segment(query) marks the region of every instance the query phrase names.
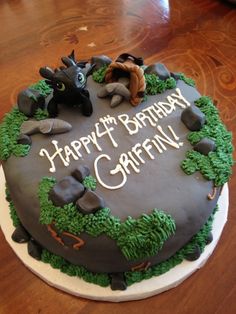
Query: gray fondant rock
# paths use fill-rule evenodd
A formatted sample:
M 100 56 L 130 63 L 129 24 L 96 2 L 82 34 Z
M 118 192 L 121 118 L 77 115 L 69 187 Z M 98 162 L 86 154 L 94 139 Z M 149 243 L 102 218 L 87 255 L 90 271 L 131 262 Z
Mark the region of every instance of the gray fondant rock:
M 111 274 L 110 275 L 111 281 L 110 286 L 111 284 L 111 289 L 114 290 L 126 290 L 127 286 L 124 275 L 123 273 L 113 273 Z
M 118 82 L 122 84 L 126 87 L 128 87 L 130 82 L 130 79 L 127 77 L 119 77 L 118 80 Z
M 17 226 L 11 237 L 14 242 L 21 243 L 25 243 L 29 241 L 30 240 L 30 236 L 23 226 L 21 224 Z
M 32 144 L 32 140 L 31 137 L 25 134 L 20 134 L 17 140 L 17 143 L 20 144 L 26 145 L 30 145 Z
M 67 204 L 72 203 L 74 203 L 77 199 L 83 195 L 84 191 L 84 186 L 73 177 L 71 176 L 67 176 L 57 183 L 56 183 L 50 192 L 49 195 L 50 200 L 52 201 L 55 206 L 59 206 L 62 207 Z
M 201 253 L 200 247 L 197 245 L 196 245 L 192 253 L 190 253 L 186 254 L 185 259 L 189 261 L 193 261 L 198 259 L 200 257 Z
M 87 190 L 81 198 L 77 200 L 76 204 L 78 208 L 79 211 L 84 214 L 89 214 L 94 213 L 100 209 L 105 207 L 105 203 L 103 199 L 94 192 L 89 190 Z
M 191 105 L 191 106 L 184 109 L 181 115 L 181 119 L 182 121 L 189 130 L 194 131 L 199 131 L 203 126 L 205 122 L 205 116 L 197 106 L 193 105 Z
M 28 135 L 37 134 L 35 133 L 50 134 L 57 134 L 69 132 L 72 128 L 71 124 L 63 120 L 59 119 L 56 119 L 51 118 L 42 120 L 38 121 L 36 120 L 32 120 L 24 121 L 22 124 L 20 129 L 21 133 Z
M 43 109 L 45 106 L 45 100 L 44 96 L 41 95 L 39 91 L 32 89 L 29 88 L 29 89 L 24 90 L 19 93 L 17 98 L 17 102 L 19 110 L 26 115 L 26 116 L 31 117 L 35 114 L 36 110 L 39 108 Z
M 194 147 L 194 150 L 199 152 L 200 153 L 204 155 L 208 155 L 210 151 L 211 152 L 215 151 L 216 147 L 215 143 L 212 139 L 206 138 L 204 138 L 198 142 Z
M 122 102 L 123 98 L 123 96 L 119 95 L 113 95 L 111 100 L 110 107 L 112 107 L 112 108 L 116 107 Z
M 106 85 L 102 88 L 99 91 L 97 95 L 97 96 L 102 98 L 107 96 L 118 95 L 125 97 L 127 100 L 129 99 L 131 94 L 127 87 L 126 87 L 121 83 L 116 82 L 114 83 L 110 83 Z
M 95 64 L 95 68 L 94 66 L 93 71 L 95 71 L 104 66 L 108 66 L 112 61 L 113 60 L 108 57 L 104 55 L 100 55 L 98 56 L 93 56 L 91 59 L 91 63 L 92 65 Z
M 85 178 L 85 177 L 90 175 L 90 171 L 88 167 L 84 165 L 80 165 L 72 172 L 72 176 L 77 180 L 82 183 Z
M 160 80 L 165 80 L 170 77 L 170 73 L 169 71 L 164 64 L 160 63 L 156 63 L 149 66 L 145 69 L 144 73 L 149 74 L 154 74 L 158 76 Z
M 28 243 L 27 250 L 28 248 L 28 253 L 29 255 L 37 260 L 41 260 L 42 248 L 35 240 L 31 239 Z

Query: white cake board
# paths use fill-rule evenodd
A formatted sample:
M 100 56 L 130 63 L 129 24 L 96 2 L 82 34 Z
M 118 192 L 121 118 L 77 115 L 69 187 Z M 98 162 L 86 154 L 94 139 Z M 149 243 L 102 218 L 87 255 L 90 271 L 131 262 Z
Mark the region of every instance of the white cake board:
M 220 237 L 224 226 L 227 220 L 228 208 L 228 187 L 226 184 L 224 187 L 218 203 L 220 209 L 216 212 L 213 224 L 213 240 L 210 244 L 206 246 L 205 250 L 197 260 L 192 262 L 184 261 L 164 274 L 132 285 L 124 291 L 112 291 L 109 287 L 105 288 L 92 284 L 86 282 L 76 277 L 71 277 L 62 273 L 58 270 L 53 268 L 48 264 L 36 260 L 27 254 L 27 244 L 19 244 L 12 241 L 11 236 L 14 230 L 9 212 L 8 203 L 5 199 L 5 180 L 2 168 L 0 168 L 0 198 L 1 202 L 0 213 L 0 219 L 1 227 L 6 239 L 16 254 L 27 267 L 34 273 L 50 285 L 73 295 L 85 298 L 102 301 L 108 301 L 117 302 L 143 299 L 163 292 L 177 286 L 194 272 L 203 266 L 215 248 Z

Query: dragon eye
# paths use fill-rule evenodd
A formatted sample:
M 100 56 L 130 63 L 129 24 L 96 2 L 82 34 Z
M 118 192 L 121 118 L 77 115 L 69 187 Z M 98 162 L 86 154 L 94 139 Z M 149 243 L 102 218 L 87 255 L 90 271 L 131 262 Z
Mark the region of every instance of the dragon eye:
M 62 82 L 58 82 L 57 84 L 56 82 L 56 86 L 59 91 L 64 91 L 65 90 L 65 86 Z
M 83 73 L 79 73 L 78 76 L 78 80 L 82 85 L 85 81 L 85 77 Z

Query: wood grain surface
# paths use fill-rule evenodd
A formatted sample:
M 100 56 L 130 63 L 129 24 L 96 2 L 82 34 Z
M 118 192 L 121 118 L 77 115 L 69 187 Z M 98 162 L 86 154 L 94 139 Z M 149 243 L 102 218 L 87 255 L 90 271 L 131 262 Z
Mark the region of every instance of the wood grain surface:
M 124 52 L 129 52 L 135 55 L 144 57 L 147 63 L 158 61 L 165 63 L 170 70 L 184 72 L 195 79 L 200 93 L 211 96 L 220 110 L 222 118 L 230 130 L 236 133 L 236 7 L 228 2 L 217 0 L 105 0 L 68 0 L 64 1 L 58 0 L 0 0 L 0 67 L 1 71 L 0 96 L 0 119 L 16 101 L 17 92 L 39 79 L 38 70 L 41 65 L 58 65 L 61 56 L 66 55 L 74 48 L 79 59 L 86 59 L 98 54 L 104 54 L 115 57 Z M 236 313 L 236 195 L 236 176 L 233 174 L 230 184 L 230 205 L 228 221 L 216 250 L 205 266 L 176 288 L 145 300 L 117 304 L 91 301 L 74 297 L 50 287 L 24 267 L 7 244 L 0 230 L 0 313 L 59 313 L 101 314 L 128 313 L 180 313 L 227 314 Z

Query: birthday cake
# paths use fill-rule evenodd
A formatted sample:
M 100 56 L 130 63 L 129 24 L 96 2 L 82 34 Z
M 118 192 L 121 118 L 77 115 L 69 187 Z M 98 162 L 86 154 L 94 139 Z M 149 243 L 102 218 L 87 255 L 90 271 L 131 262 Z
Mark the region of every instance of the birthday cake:
M 16 106 L 4 118 L 0 128 L 0 156 L 6 180 L 6 192 L 15 229 L 11 239 L 19 243 L 27 242 L 29 254 L 36 259 L 46 262 L 66 273 L 103 286 L 110 286 L 114 290 L 124 290 L 128 285 L 164 273 L 185 259 L 194 260 L 198 258 L 208 243 L 212 240 L 211 227 L 222 186 L 228 181 L 233 163 L 231 136 L 220 119 L 217 109 L 210 98 L 199 94 L 193 81 L 181 73 L 171 72 L 161 63 L 146 65 L 142 59 L 124 53 L 115 60 L 105 56 L 95 56 L 88 62 L 76 60 L 73 51 L 69 56 L 62 58 L 63 66 L 54 70 L 48 67 L 42 67 L 39 72 L 43 79 L 19 93 Z

